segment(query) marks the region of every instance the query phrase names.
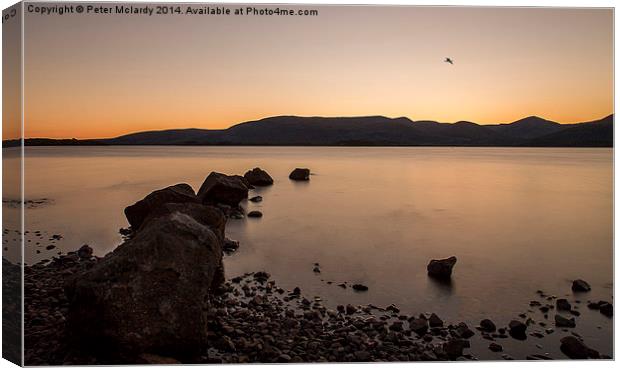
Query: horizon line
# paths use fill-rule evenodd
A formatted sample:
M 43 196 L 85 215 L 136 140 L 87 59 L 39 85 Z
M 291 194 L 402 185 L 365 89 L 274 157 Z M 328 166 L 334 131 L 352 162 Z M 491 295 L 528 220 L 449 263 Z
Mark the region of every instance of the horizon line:
M 483 124 L 468 120 L 460 120 L 452 122 L 444 122 L 435 120 L 425 119 L 414 120 L 409 117 L 405 116 L 390 117 L 385 115 L 367 115 L 345 116 L 331 116 L 311 115 L 307 116 L 297 115 L 275 115 L 262 117 L 257 119 L 238 122 L 233 124 L 226 128 L 217 129 L 201 128 L 197 127 L 175 128 L 157 129 L 147 130 L 131 131 L 120 135 L 104 137 L 78 138 L 72 137 L 56 138 L 36 136 L 15 138 L 2 139 L 3 142 L 21 139 L 41 139 L 64 140 L 99 140 L 119 138 L 127 135 L 150 132 L 156 132 L 190 130 L 219 131 L 224 131 L 238 125 L 243 124 L 257 122 L 268 119 L 285 117 L 298 118 L 314 118 L 337 119 L 356 119 L 376 117 L 390 119 L 390 120 L 407 119 L 413 123 L 420 122 L 432 122 L 440 124 L 447 124 L 451 125 L 459 123 L 471 123 L 480 126 L 487 126 L 508 125 L 530 118 L 535 118 L 562 125 L 569 125 L 589 123 L 604 119 L 615 114 L 614 111 L 599 118 L 582 121 L 563 123 L 558 122 L 536 115 L 529 115 L 519 119 L 509 122 L 504 122 Z

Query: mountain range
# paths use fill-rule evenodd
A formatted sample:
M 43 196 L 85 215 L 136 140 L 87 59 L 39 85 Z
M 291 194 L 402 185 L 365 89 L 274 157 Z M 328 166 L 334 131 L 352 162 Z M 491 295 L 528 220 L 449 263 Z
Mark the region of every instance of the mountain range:
M 277 116 L 238 124 L 226 129 L 217 130 L 195 129 L 179 129 L 138 132 L 113 138 L 80 140 L 76 139 L 62 139 L 30 138 L 25 140 L 25 144 L 30 146 L 53 145 L 271 145 L 294 146 L 528 146 L 551 147 L 613 147 L 613 114 L 599 120 L 574 124 L 561 124 L 538 117 L 532 116 L 507 124 L 481 125 L 471 122 L 441 123 L 433 121 L 413 121 L 405 117 L 389 118 L 382 116 L 348 117 L 315 117 Z M 19 145 L 19 140 L 3 141 L 3 147 Z

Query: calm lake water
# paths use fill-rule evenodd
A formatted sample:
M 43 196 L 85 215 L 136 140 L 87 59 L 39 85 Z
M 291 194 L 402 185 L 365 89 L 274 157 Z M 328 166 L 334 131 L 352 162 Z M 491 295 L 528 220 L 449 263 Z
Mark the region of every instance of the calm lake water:
M 582 302 L 576 332 L 601 353 L 612 355 L 612 320 L 585 308 L 585 300 L 613 299 L 613 149 L 488 148 L 184 147 L 27 147 L 26 152 L 26 199 L 49 198 L 51 203 L 26 210 L 26 230 L 64 235 L 56 245 L 66 253 L 88 242 L 100 256 L 114 249 L 121 241 L 118 229 L 127 226 L 122 210 L 154 190 L 184 181 L 197 189 L 212 170 L 236 175 L 258 166 L 269 172 L 275 181 L 273 186 L 250 191 L 265 198 L 262 203 L 241 203 L 248 210 L 257 209 L 265 213 L 262 219 L 229 220 L 227 235 L 241 243 L 240 251 L 224 259 L 228 277 L 252 271 L 267 270 L 282 287 L 291 289 L 298 285 L 307 296 L 321 296 L 328 305 L 371 303 L 384 306 L 394 303 L 407 313 L 434 312 L 446 320 L 476 324 L 484 317 L 504 325 L 524 311 L 539 321 L 545 321 L 539 312 L 528 312 L 530 300 L 536 299 L 536 290 Z M 499 341 L 510 355 L 546 352 L 560 359 L 559 339 L 569 333 L 560 331 L 540 340 L 530 337 L 525 343 L 510 339 Z M 451 285 L 434 282 L 426 276 L 426 265 L 431 258 L 443 258 L 453 255 L 458 257 Z M 25 249 L 27 263 L 52 256 L 55 251 L 45 251 L 46 241 L 35 247 L 34 237 Z M 294 167 L 308 167 L 314 172 L 309 183 L 291 182 L 287 176 Z M 582 277 L 592 285 L 592 293 L 575 297 L 570 289 L 570 280 Z M 341 282 L 368 284 L 370 291 L 360 294 L 335 286 Z M 473 351 L 482 357 L 499 358 L 482 341 Z M 9 167 L 16 151 L 3 150 Z M 321 274 L 312 273 L 315 261 L 321 264 Z M 5 204 L 5 217 L 16 212 Z M 5 190 L 4 199 L 17 196 Z

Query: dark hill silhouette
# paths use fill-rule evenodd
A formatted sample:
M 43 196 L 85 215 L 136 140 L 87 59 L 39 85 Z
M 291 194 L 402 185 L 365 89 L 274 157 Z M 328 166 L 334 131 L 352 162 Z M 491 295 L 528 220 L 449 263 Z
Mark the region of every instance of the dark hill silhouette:
M 613 115 L 600 120 L 586 123 L 572 125 L 560 131 L 537 138 L 530 142 L 530 146 L 540 146 L 549 147 L 553 146 L 574 147 L 580 147 L 584 146 L 591 147 L 608 147 L 613 146 Z
M 563 130 L 567 126 L 535 116 L 531 116 L 516 121 L 512 123 L 495 125 L 487 125 L 487 127 L 499 133 L 513 137 L 523 139 L 532 139 Z
M 107 139 L 71 140 L 27 139 L 25 145 L 294 145 L 349 146 L 359 145 L 378 146 L 577 146 L 611 147 L 613 143 L 613 114 L 601 120 L 577 124 L 563 125 L 537 117 L 528 117 L 509 124 L 481 125 L 472 122 L 462 121 L 455 123 L 441 123 L 433 121 L 412 121 L 406 117 L 392 118 L 381 116 L 349 117 L 316 117 L 276 116 L 238 124 L 224 130 L 184 129 L 140 132 Z M 3 141 L 3 146 L 19 145 L 19 141 Z

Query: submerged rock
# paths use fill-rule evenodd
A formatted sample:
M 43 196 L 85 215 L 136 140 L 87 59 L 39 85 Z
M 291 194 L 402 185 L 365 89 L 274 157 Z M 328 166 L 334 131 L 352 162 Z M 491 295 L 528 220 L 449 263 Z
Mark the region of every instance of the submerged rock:
M 76 276 L 68 282 L 65 289 L 69 305 L 67 324 L 67 332 L 75 345 L 97 356 L 102 356 L 111 361 L 134 361 L 141 353 L 150 353 L 180 359 L 203 354 L 207 341 L 207 318 L 205 302 L 222 259 L 222 243 L 214 230 L 186 214 L 176 211 L 164 216 L 156 217 L 143 224 L 143 229 L 132 239 L 122 244 L 92 267 Z
M 600 358 L 600 354 L 596 350 L 592 349 L 585 345 L 582 341 L 577 338 L 573 336 L 567 336 L 560 339 L 561 344 L 560 348 L 562 352 L 572 359 L 585 359 L 592 358 L 596 359 Z
M 197 203 L 198 201 L 193 189 L 188 184 L 182 183 L 154 191 L 141 200 L 132 205 L 125 208 L 124 213 L 132 229 L 137 230 L 139 229 L 144 221 L 149 215 L 154 210 L 166 203 Z
M 501 345 L 492 342 L 492 343 L 489 344 L 489 350 L 493 351 L 494 352 L 499 352 L 503 351 L 503 347 Z
M 255 218 L 259 218 L 263 216 L 262 212 L 255 210 L 254 211 L 250 211 L 247 215 L 247 217 Z
M 449 279 L 451 276 L 453 268 L 457 261 L 457 257 L 453 256 L 445 259 L 434 260 L 436 259 L 431 260 L 427 267 L 428 275 L 436 278 L 445 279 Z
M 271 176 L 265 171 L 257 167 L 249 171 L 244 174 L 244 178 L 252 185 L 257 186 L 267 186 L 273 184 L 273 180 Z
M 262 196 L 256 196 L 249 198 L 249 201 L 257 203 L 258 202 L 262 202 L 263 198 Z
M 289 174 L 289 179 L 297 181 L 307 181 L 309 180 L 310 170 L 306 168 L 296 168 Z
M 366 285 L 360 284 L 355 284 L 351 287 L 356 291 L 367 291 L 369 289 Z
M 237 207 L 240 201 L 248 197 L 248 190 L 250 185 L 245 178 L 237 175 L 229 175 L 213 172 L 205 179 L 198 192 L 197 197 L 200 202 L 206 204 L 214 204 L 219 203 L 228 205 L 233 207 Z
M 586 292 L 591 290 L 591 287 L 586 281 L 579 279 L 573 281 L 572 286 L 572 290 L 578 292 Z

